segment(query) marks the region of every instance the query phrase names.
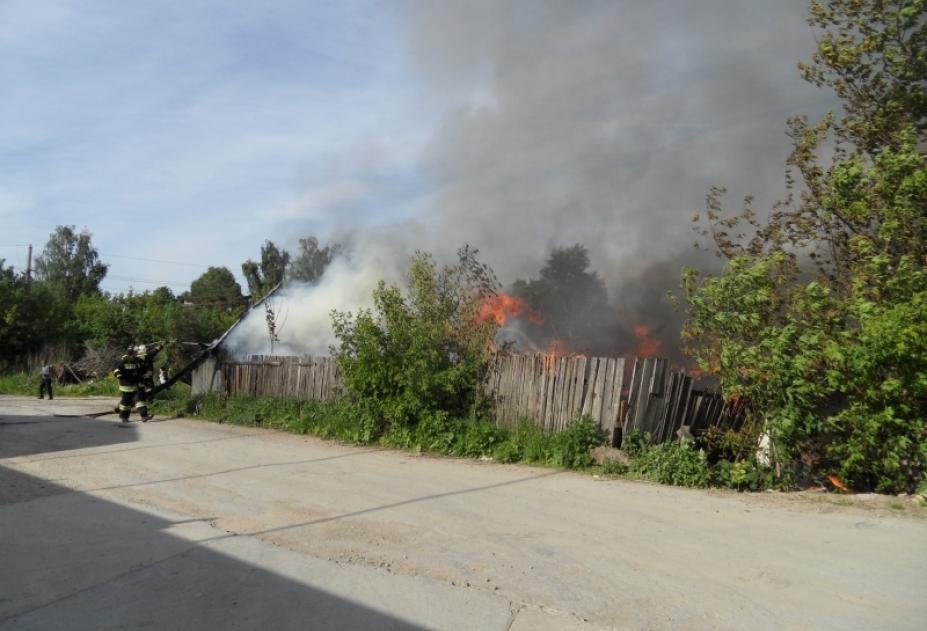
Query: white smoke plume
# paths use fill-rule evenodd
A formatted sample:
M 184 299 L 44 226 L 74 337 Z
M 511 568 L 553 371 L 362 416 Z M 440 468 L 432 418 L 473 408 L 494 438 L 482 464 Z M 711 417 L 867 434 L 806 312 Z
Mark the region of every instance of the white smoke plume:
M 397 255 L 397 244 L 363 240 L 354 244 L 349 252 L 336 257 L 317 284 L 290 283 L 283 286 L 268 300 L 275 314 L 279 341 L 271 343 L 264 309 L 260 307 L 253 309 L 228 337 L 223 346 L 225 351 L 235 357 L 246 357 L 252 355 L 326 356 L 335 341 L 331 325 L 332 310 L 356 312 L 371 306 L 373 291 L 380 280 L 400 285 L 404 277 L 402 257 Z

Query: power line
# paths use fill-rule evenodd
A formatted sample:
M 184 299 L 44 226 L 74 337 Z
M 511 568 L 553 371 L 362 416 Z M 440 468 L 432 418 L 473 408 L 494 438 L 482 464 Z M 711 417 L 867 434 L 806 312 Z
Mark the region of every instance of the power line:
M 211 266 L 200 264 L 160 259 L 156 259 L 109 254 L 103 254 L 99 254 L 100 258 L 115 258 L 133 260 L 148 262 L 185 266 L 201 268 L 207 268 Z M 0 244 L 0 248 L 15 248 L 28 247 L 28 244 Z
M 105 279 L 126 282 L 133 282 L 146 284 L 178 286 L 185 287 L 189 285 L 189 283 L 185 282 L 161 280 L 139 279 L 121 276 L 107 275 Z
M 185 262 L 137 257 L 108 254 L 100 254 L 101 258 L 119 258 L 124 259 L 158 263 L 170 264 L 202 268 L 208 268 L 209 266 L 201 264 L 197 264 Z

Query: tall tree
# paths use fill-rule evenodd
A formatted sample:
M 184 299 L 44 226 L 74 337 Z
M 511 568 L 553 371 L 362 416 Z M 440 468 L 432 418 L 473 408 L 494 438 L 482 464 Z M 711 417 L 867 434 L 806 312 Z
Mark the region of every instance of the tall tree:
M 36 276 L 38 280 L 46 282 L 68 300 L 73 302 L 82 294 L 93 294 L 99 292 L 99 285 L 107 273 L 108 266 L 100 261 L 98 253 L 91 243 L 91 235 L 86 229 L 77 234 L 75 226 L 62 226 L 58 225 L 51 235 L 42 253 L 36 260 Z
M 29 287 L 24 276 L 14 274 L 12 267 L 4 267 L 4 261 L 0 258 L 0 370 L 24 367 L 24 361 L 28 355 L 58 344 L 73 342 L 75 325 L 70 303 L 47 283 L 38 283 L 33 287 Z
M 224 267 L 211 267 L 192 283 L 190 291 L 183 297 L 196 305 L 205 306 L 214 306 L 232 310 L 238 309 L 244 305 L 244 300 L 240 286 L 230 271 Z
M 336 243 L 321 247 L 317 238 L 313 236 L 299 239 L 299 251 L 290 264 L 287 276 L 288 280 L 310 283 L 314 283 L 320 279 L 331 262 L 342 250 L 341 246 Z
M 267 240 L 261 248 L 261 262 L 257 263 L 249 259 L 242 264 L 242 271 L 248 285 L 252 301 L 257 301 L 284 280 L 291 255 L 284 248 L 278 248 L 272 241 Z

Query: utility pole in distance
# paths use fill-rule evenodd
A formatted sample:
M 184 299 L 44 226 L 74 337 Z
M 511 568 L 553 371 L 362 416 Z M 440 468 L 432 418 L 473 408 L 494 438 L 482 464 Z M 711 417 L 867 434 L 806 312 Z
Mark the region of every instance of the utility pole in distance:
M 26 276 L 25 275 L 27 291 L 31 286 L 32 258 L 32 244 L 28 245 Z

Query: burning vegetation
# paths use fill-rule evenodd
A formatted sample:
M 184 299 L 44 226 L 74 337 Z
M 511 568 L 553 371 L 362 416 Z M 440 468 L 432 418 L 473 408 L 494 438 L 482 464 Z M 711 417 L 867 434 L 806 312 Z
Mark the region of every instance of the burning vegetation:
M 657 333 L 666 328 L 666 322 L 632 325 L 621 321 L 626 317 L 624 311 L 610 301 L 603 281 L 591 268 L 587 249 L 579 243 L 565 248 L 555 248 L 539 271 L 537 278 L 516 280 L 506 292 L 496 290 L 485 295 L 479 309 L 478 322 L 492 322 L 499 328 L 492 348 L 545 354 L 551 358 L 582 355 L 612 356 L 627 355 L 652 357 L 665 352 L 677 359 L 676 347 L 666 345 Z
M 500 326 L 505 326 L 511 319 L 526 318 L 529 323 L 541 326 L 544 322 L 544 316 L 528 307 L 523 299 L 501 292 L 487 297 L 480 306 L 479 317 L 480 322 L 486 322 L 492 319 Z

